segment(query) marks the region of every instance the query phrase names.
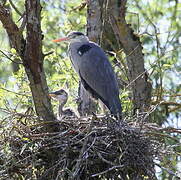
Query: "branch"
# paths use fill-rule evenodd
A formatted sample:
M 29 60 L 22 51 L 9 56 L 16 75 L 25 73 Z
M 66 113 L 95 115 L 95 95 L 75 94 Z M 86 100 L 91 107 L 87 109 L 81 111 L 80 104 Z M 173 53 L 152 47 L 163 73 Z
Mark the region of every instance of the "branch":
M 14 91 L 4 88 L 0 86 L 0 90 L 1 89 L 8 92 L 18 95 L 27 97 L 28 98 L 32 97 L 30 96 L 28 96 L 28 95 L 24 93 L 25 94 L 19 93 L 18 93 Z
M 158 102 L 160 101 L 154 101 L 150 103 L 153 105 L 159 105 L 157 104 L 162 105 L 175 106 L 181 106 L 181 104 L 176 102 L 169 101 L 169 102 L 164 101 Z
M 171 170 L 164 167 L 157 163 L 154 164 L 156 165 L 160 168 L 166 171 L 167 172 L 171 175 L 176 177 L 180 179 L 180 177 L 172 171 Z
M 23 15 L 17 8 L 13 3 L 12 0 L 9 0 L 10 5 L 11 5 L 18 15 L 19 14 L 20 16 L 24 16 Z
M 43 57 L 49 56 L 50 55 L 54 53 L 54 51 L 49 51 L 51 52 L 48 52 L 44 54 L 43 53 Z
M 180 109 L 181 107 L 181 106 L 176 106 L 178 107 L 170 108 L 168 111 L 169 113 L 174 112 Z
M 23 54 L 22 56 L 23 49 L 21 48 L 24 47 L 24 39 L 22 34 L 19 30 L 18 26 L 16 25 L 12 19 L 10 11 L 0 4 L 0 20 L 2 23 L 4 28 L 5 28 L 9 38 L 11 45 L 11 47 L 15 48 L 17 52 L 22 58 Z
M 85 8 L 85 7 L 87 4 L 86 0 L 85 2 L 83 2 L 78 6 L 72 9 L 70 12 L 73 12 L 77 10 L 80 11 Z
M 181 128 L 167 127 L 161 127 L 155 124 L 144 124 L 144 127 L 148 128 L 146 129 L 148 130 L 144 132 L 153 134 L 156 133 L 162 134 L 160 135 L 163 136 L 169 136 L 169 138 L 176 138 L 174 139 L 178 140 L 177 138 L 170 136 L 170 133 L 176 133 L 181 134 Z
M 22 64 L 24 63 L 18 62 L 13 60 L 1 50 L 0 51 L 7 59 L 8 59 L 14 63 L 18 64 Z
M 119 169 L 124 167 L 124 165 L 116 165 L 118 166 L 114 166 L 102 172 L 95 174 L 92 175 L 92 177 L 98 176 L 108 173 L 110 171 L 114 170 L 115 169 Z

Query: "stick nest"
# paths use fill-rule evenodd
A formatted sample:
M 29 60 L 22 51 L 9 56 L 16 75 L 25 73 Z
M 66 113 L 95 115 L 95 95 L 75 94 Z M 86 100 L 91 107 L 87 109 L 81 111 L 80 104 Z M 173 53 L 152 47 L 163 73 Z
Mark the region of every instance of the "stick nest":
M 118 125 L 115 120 L 110 118 L 95 119 L 97 118 L 90 119 L 86 123 L 81 120 L 73 124 L 72 122 L 64 124 L 66 128 L 60 135 L 59 142 L 59 153 L 64 156 L 60 156 L 59 161 L 63 163 L 61 163 L 62 174 L 64 178 L 69 176 L 73 178 L 87 179 L 95 177 L 95 179 L 102 177 L 107 178 L 112 178 L 125 177 L 129 174 L 130 177 L 135 177 L 135 171 L 137 176 L 141 177 L 142 176 L 152 177 L 154 173 L 153 168 L 153 153 L 151 150 L 151 144 L 149 141 L 138 129 L 130 127 L 126 124 Z
M 158 154 L 159 144 L 156 138 L 151 138 L 148 134 L 150 127 L 140 126 L 140 123 L 125 123 L 127 122 L 118 123 L 112 118 L 108 116 L 100 117 L 93 116 L 89 118 L 68 118 L 57 122 L 59 125 L 59 131 L 54 133 L 42 133 L 42 129 L 45 127 L 45 123 L 30 126 L 20 125 L 14 136 L 12 136 L 6 139 L 10 147 L 9 156 L 5 158 L 1 158 L 1 161 L 5 161 L 4 170 L 2 173 L 4 177 L 13 177 L 15 180 L 22 176 L 26 179 L 30 178 L 33 179 L 47 180 L 56 179 L 74 179 L 78 180 L 93 179 L 134 179 L 156 179 L 155 175 L 153 159 Z M 50 123 L 49 121 L 46 125 Z

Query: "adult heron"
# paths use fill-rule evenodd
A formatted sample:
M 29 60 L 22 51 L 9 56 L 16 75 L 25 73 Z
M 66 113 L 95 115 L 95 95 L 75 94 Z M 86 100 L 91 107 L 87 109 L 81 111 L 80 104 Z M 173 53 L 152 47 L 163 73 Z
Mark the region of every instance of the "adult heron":
M 48 93 L 50 94 L 48 95 L 54 99 L 59 101 L 58 114 L 58 116 L 59 118 L 64 117 L 70 116 L 73 117 L 77 117 L 75 113 L 70 109 L 69 108 L 65 109 L 63 109 L 68 99 L 68 94 L 65 90 L 61 89 L 60 90 Z
M 114 116 L 121 118 L 122 110 L 120 101 L 119 96 L 119 92 L 118 83 L 115 74 L 111 65 L 105 53 L 101 47 L 97 44 L 93 42 L 89 41 L 87 36 L 80 32 L 71 32 L 66 37 L 54 40 L 53 42 L 69 41 L 69 53 L 72 64 L 75 70 L 78 74 L 84 87 L 94 98 L 99 99 L 103 102 Z

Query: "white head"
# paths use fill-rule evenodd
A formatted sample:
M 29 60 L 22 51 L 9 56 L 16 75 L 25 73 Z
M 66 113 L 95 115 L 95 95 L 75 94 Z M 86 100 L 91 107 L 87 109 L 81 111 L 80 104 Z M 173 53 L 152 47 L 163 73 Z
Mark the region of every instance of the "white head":
M 78 42 L 85 42 L 89 41 L 88 37 L 82 33 L 80 32 L 72 32 L 70 33 L 66 36 L 66 37 L 54 40 L 53 41 L 53 42 L 57 42 L 68 41 L 71 43 Z

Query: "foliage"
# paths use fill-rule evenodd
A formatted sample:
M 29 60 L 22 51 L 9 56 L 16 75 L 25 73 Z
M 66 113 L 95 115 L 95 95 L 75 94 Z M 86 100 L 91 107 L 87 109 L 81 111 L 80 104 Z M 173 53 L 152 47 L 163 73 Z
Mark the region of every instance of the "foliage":
M 143 51 L 145 55 L 145 64 L 149 73 L 154 89 L 153 90 L 153 95 L 152 100 L 158 104 L 164 103 L 158 110 L 159 112 L 155 111 L 154 116 L 155 114 L 154 122 L 162 124 L 168 118 L 172 116 L 179 120 L 180 114 L 180 91 L 181 85 L 179 82 L 180 76 L 179 76 L 181 61 L 180 62 L 181 57 L 180 50 L 181 50 L 180 43 L 180 34 L 181 23 L 179 20 L 180 15 L 179 11 L 181 7 L 177 1 L 170 1 L 166 0 L 158 1 L 139 1 L 135 0 L 133 3 L 129 0 L 128 10 L 128 14 L 127 19 L 133 26 L 135 30 L 139 35 L 142 40 L 144 47 Z M 178 104 L 173 105 L 172 101 L 178 103 Z M 162 117 L 160 120 L 160 116 Z
M 162 0 L 158 1 L 154 0 L 139 1 L 137 0 L 133 1 L 129 0 L 127 6 L 127 19 L 134 29 L 134 30 L 141 39 L 144 48 L 145 62 L 149 74 L 148 76 L 154 87 L 152 101 L 155 109 L 152 114 L 152 121 L 162 126 L 173 126 L 177 127 L 178 123 L 181 118 L 180 110 L 181 106 L 180 97 L 180 91 L 181 87 L 179 73 L 181 69 L 181 58 L 180 35 L 181 23 L 179 20 L 181 15 L 179 13 L 181 6 L 178 1 L 170 0 Z M 43 51 L 45 55 L 44 66 L 50 91 L 62 88 L 69 90 L 69 100 L 67 105 L 76 108 L 75 100 L 77 96 L 78 78 L 76 74 L 73 70 L 66 54 L 67 48 L 67 44 L 53 44 L 51 40 L 64 35 L 73 30 L 81 31 L 85 32 L 86 20 L 86 8 L 81 8 L 82 0 L 57 1 L 42 0 L 42 34 L 44 35 L 43 42 Z M 9 162 L 13 153 L 9 138 L 7 144 L 2 143 L 7 135 L 14 136 L 13 143 L 17 141 L 23 144 L 20 154 L 23 154 L 26 148 L 31 149 L 33 153 L 39 145 L 31 143 L 31 140 L 26 138 L 15 131 L 15 134 L 11 134 L 11 130 L 16 129 L 20 130 L 20 128 L 27 120 L 26 116 L 21 117 L 22 114 L 35 116 L 33 109 L 32 111 L 33 104 L 29 83 L 25 74 L 24 69 L 14 49 L 12 49 L 7 36 L 1 24 L 0 25 L 0 113 L 1 123 L 0 132 L 2 137 L 1 146 L 3 156 L 0 160 L 2 166 L 5 161 Z M 5 5 L 10 8 L 14 21 L 20 26 L 22 22 L 22 15 L 24 11 L 24 1 L 20 0 L 12 1 L 16 6 L 20 13 L 19 15 L 8 0 Z M 161 166 L 165 167 L 168 163 L 174 173 L 178 169 L 177 164 L 180 160 L 176 153 L 175 155 L 161 159 Z M 120 95 L 122 101 L 125 114 L 128 114 L 132 106 L 128 96 L 130 96 L 129 90 L 126 86 Z M 126 70 L 125 66 L 126 60 L 120 51 L 119 61 L 121 65 L 121 69 L 116 66 L 115 70 L 122 75 L 123 79 L 127 82 Z M 166 146 L 173 146 L 177 144 L 175 149 L 178 153 L 180 149 L 179 143 L 171 139 L 165 138 Z M 160 173 L 160 179 L 169 179 L 172 175 L 163 169 Z M 180 135 L 171 132 L 169 136 L 178 138 Z M 53 102 L 54 106 L 57 103 Z M 37 123 L 32 120 L 32 123 Z

